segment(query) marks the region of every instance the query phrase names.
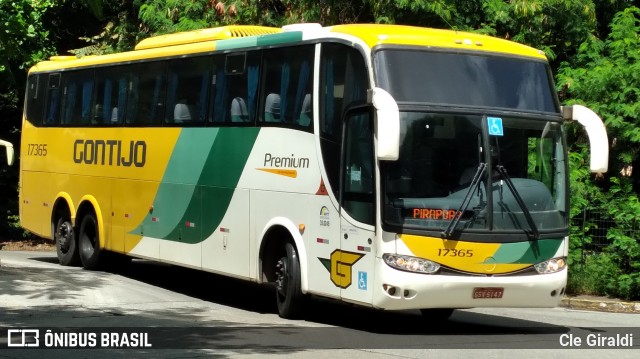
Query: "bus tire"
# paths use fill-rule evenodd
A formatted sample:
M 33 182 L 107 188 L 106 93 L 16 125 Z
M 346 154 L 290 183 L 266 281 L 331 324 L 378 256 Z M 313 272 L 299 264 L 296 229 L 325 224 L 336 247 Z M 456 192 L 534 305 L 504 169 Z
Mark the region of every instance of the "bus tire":
M 299 259 L 295 247 L 288 241 L 284 246 L 284 252 L 282 257 L 277 261 L 276 268 L 276 295 L 278 311 L 280 317 L 288 319 L 294 319 L 300 316 L 303 307 L 304 297 L 301 291 L 301 276 Z
M 430 309 L 420 309 L 421 313 L 424 319 L 430 322 L 442 322 L 448 320 L 453 313 L 455 309 L 447 308 L 434 308 Z
M 80 263 L 76 233 L 70 219 L 67 215 L 62 215 L 56 219 L 54 230 L 54 238 L 58 260 L 61 265 L 66 266 L 74 266 Z
M 87 213 L 82 218 L 79 228 L 78 239 L 80 259 L 84 268 L 88 270 L 95 270 L 100 268 L 102 251 L 100 247 L 100 237 L 97 219 L 93 213 Z

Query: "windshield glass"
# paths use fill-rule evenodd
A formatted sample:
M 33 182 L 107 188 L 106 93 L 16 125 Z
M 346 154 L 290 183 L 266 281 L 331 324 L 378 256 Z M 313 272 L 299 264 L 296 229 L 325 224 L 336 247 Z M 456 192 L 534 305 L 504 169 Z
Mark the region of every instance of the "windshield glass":
M 401 111 L 401 143 L 399 160 L 381 162 L 384 197 L 383 217 L 386 225 L 399 226 L 407 229 L 445 231 L 460 209 L 464 209 L 455 230 L 483 231 L 490 230 L 545 232 L 566 230 L 567 216 L 566 189 L 566 163 L 561 123 L 542 120 L 500 116 L 501 132 L 491 132 L 489 121 L 498 118 L 480 115 L 433 113 L 414 111 Z M 486 135 L 483 135 L 483 120 L 485 124 Z M 522 209 L 524 204 L 530 216 Z M 480 177 L 473 184 L 473 177 Z M 464 206 L 465 196 L 469 198 Z M 513 186 L 509 188 L 509 180 Z
M 392 94 L 398 103 L 409 102 L 413 103 L 454 105 L 480 107 L 505 108 L 523 111 L 548 112 L 558 112 L 547 64 L 538 60 L 503 56 L 418 50 L 409 48 L 401 49 L 384 49 L 375 53 L 374 57 L 377 85 Z

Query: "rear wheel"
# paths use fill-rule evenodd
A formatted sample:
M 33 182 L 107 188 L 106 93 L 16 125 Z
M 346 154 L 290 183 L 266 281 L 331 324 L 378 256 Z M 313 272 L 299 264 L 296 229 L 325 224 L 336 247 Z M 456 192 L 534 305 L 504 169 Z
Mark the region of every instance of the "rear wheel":
M 79 264 L 79 257 L 77 240 L 73 226 L 70 219 L 66 216 L 61 216 L 55 221 L 54 234 L 54 239 L 56 247 L 57 256 L 60 264 L 66 266 L 71 266 Z
M 101 263 L 100 262 L 102 252 L 100 246 L 100 241 L 98 225 L 95 215 L 92 213 L 88 213 L 83 216 L 79 228 L 78 238 L 79 248 L 79 253 L 82 264 L 85 269 L 92 270 L 99 269 Z
M 436 308 L 432 309 L 422 309 L 420 310 L 424 319 L 433 322 L 440 322 L 448 320 L 453 313 L 455 309 L 445 308 Z
M 290 243 L 286 243 L 284 247 L 284 252 L 282 256 L 276 264 L 276 296 L 279 316 L 283 318 L 292 319 L 299 317 L 301 315 L 305 299 L 301 291 L 301 279 L 299 258 L 295 247 Z

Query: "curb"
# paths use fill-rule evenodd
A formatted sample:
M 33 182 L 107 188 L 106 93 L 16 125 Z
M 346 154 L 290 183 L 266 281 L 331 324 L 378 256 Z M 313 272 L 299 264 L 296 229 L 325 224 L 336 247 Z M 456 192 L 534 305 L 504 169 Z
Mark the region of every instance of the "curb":
M 564 297 L 561 302 L 560 306 L 571 309 L 618 313 L 627 313 L 640 314 L 640 302 L 627 302 L 610 299 L 591 299 L 576 297 Z

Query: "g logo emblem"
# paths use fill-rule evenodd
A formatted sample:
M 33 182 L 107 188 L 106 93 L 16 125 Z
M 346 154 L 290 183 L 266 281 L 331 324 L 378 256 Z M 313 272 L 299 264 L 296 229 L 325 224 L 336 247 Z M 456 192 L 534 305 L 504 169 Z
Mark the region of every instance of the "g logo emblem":
M 338 250 L 335 250 L 331 255 L 330 259 L 331 265 L 331 281 L 337 286 L 344 289 L 348 288 L 352 283 L 352 266 L 360 259 L 364 256 L 363 254 Z

